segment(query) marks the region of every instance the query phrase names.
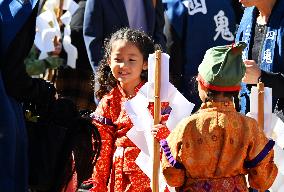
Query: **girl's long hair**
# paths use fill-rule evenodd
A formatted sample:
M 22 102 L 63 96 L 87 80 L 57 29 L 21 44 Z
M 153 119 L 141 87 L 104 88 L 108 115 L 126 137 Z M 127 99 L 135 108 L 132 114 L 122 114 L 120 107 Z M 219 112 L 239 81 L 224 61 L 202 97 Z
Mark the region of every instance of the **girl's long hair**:
M 99 84 L 99 88 L 97 92 L 96 91 L 96 96 L 99 100 L 113 88 L 117 85 L 117 80 L 113 77 L 108 61 L 110 57 L 112 49 L 112 45 L 115 41 L 120 40 L 124 40 L 128 42 L 133 43 L 139 50 L 143 56 L 143 60 L 146 61 L 148 60 L 148 55 L 154 53 L 155 49 L 159 49 L 161 47 L 159 45 L 155 45 L 152 39 L 145 33 L 141 31 L 133 29 L 127 28 L 123 28 L 112 34 L 110 39 L 106 39 L 104 45 L 104 51 L 105 51 L 103 59 L 102 59 L 98 68 L 97 75 L 97 80 Z M 147 80 L 147 71 L 142 70 L 141 76 L 142 80 Z

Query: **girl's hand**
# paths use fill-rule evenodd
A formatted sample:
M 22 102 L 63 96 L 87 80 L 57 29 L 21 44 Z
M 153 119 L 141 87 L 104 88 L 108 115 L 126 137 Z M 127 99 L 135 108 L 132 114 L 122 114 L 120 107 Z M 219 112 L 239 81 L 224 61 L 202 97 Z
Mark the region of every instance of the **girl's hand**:
M 54 49 L 53 54 L 58 55 L 61 53 L 62 49 L 62 44 L 63 43 L 59 42 L 55 45 L 55 51 Z
M 151 130 L 152 135 L 159 141 L 160 141 L 167 138 L 170 133 L 170 132 L 166 125 L 160 124 L 156 124 L 158 125 L 154 125 Z
M 154 128 L 153 126 L 151 130 L 152 135 L 156 138 L 157 134 L 159 129 L 165 126 L 166 125 L 160 124 L 156 124 L 155 126 L 154 124 Z
M 259 67 L 255 61 L 253 60 L 244 60 L 244 63 L 246 67 L 246 71 L 245 75 L 242 80 L 242 82 L 249 84 L 257 84 L 260 76 L 261 76 L 261 71 Z
M 170 114 L 164 114 L 166 115 L 162 115 L 161 118 L 161 123 L 156 125 L 155 124 L 153 128 L 152 126 L 151 132 L 154 137 L 156 137 L 157 134 L 160 127 L 161 128 L 166 127 L 166 123 L 168 119 L 169 115 Z

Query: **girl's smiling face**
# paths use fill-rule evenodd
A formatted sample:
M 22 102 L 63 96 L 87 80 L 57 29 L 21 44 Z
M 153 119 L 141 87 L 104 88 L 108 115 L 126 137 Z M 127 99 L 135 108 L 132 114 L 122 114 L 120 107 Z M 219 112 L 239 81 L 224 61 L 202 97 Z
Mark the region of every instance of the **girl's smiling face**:
M 142 70 L 147 70 L 148 64 L 147 66 L 147 61 L 143 61 L 143 56 L 139 49 L 132 43 L 125 40 L 117 40 L 112 43 L 111 52 L 109 60 L 109 65 L 111 69 L 113 76 L 119 81 L 122 88 L 130 88 L 134 90 L 134 89 L 141 81 L 141 77 L 140 77 Z

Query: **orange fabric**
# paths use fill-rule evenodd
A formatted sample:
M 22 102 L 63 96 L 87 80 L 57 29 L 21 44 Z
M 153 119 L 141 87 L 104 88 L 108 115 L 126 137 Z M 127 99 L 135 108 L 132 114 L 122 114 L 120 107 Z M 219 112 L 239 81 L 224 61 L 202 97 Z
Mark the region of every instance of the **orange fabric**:
M 219 102 L 215 103 L 209 102 L 202 104 L 201 109 L 196 113 L 180 122 L 167 139 L 172 154 L 175 159 L 184 165 L 185 169 L 176 169 L 171 167 L 164 154 L 162 160 L 162 167 L 163 173 L 168 184 L 172 186 L 189 188 L 193 191 L 202 191 L 202 189 L 197 190 L 192 186 L 204 183 L 199 186 L 206 187 L 207 183 L 212 188 L 218 188 L 218 191 L 228 191 L 232 190 L 239 191 L 246 191 L 246 184 L 243 179 L 244 175 L 248 174 L 250 186 L 256 189 L 264 190 L 269 188 L 272 184 L 277 174 L 277 168 L 273 161 L 273 150 L 255 167 L 250 169 L 244 169 L 244 161 L 251 160 L 257 156 L 267 143 L 268 139 L 264 135 L 263 131 L 258 129 L 256 120 L 237 113 L 232 102 Z M 240 177 L 239 182 L 224 182 L 228 179 L 237 177 Z
M 135 162 L 140 150 L 125 134 L 131 129 L 133 125 L 125 110 L 123 103 L 128 100 L 128 99 L 120 86 L 117 86 L 108 94 L 102 98 L 94 114 L 110 119 L 114 125 L 107 125 L 94 119 L 93 123 L 97 126 L 101 136 L 102 142 L 101 152 L 93 172 L 93 188 L 89 191 L 94 192 L 103 192 L 107 191 L 114 192 L 151 192 L 150 184 L 150 180 L 142 171 Z M 135 92 L 137 93 L 144 83 L 143 81 L 136 87 Z

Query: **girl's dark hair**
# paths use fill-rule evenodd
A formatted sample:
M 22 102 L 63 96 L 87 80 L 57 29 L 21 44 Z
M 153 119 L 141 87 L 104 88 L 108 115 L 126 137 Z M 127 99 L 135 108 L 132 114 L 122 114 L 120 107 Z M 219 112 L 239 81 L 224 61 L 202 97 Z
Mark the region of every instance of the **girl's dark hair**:
M 236 99 L 237 97 L 238 99 L 239 91 L 214 91 L 216 90 L 206 89 L 208 90 L 207 92 L 207 96 L 206 101 L 214 100 L 214 98 L 218 95 L 223 94 L 224 97 L 232 98 Z M 197 93 L 198 93 L 198 83 L 197 76 L 194 76 L 191 80 L 190 82 L 194 85 L 194 90 L 193 88 L 192 92 Z
M 214 98 L 218 95 L 223 94 L 224 97 L 233 98 L 234 98 L 238 97 L 239 91 L 224 91 L 224 92 L 212 90 L 208 89 L 207 96 L 206 100 L 214 100 Z
M 141 31 L 133 29 L 127 28 L 123 28 L 112 34 L 110 39 L 106 39 L 104 45 L 104 51 L 105 51 L 103 59 L 102 59 L 98 68 L 97 75 L 97 80 L 99 84 L 100 84 L 99 89 L 96 93 L 97 98 L 100 99 L 114 87 L 117 85 L 117 81 L 113 76 L 111 72 L 111 70 L 108 63 L 108 59 L 110 58 L 112 46 L 113 43 L 118 40 L 124 40 L 128 42 L 133 43 L 139 50 L 143 56 L 143 60 L 146 61 L 148 60 L 148 55 L 154 53 L 155 49 L 159 49 L 160 47 L 159 45 L 155 45 L 152 39 L 145 33 Z M 141 76 L 142 80 L 147 80 L 147 71 L 142 71 Z

